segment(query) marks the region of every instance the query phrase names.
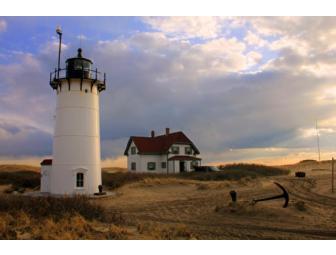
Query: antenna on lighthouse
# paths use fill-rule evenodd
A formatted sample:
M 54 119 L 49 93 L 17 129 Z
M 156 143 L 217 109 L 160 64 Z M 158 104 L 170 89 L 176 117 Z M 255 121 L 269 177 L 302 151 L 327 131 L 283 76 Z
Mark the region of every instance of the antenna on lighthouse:
M 62 31 L 60 26 L 57 26 L 56 28 L 56 32 L 59 36 L 59 45 L 58 60 L 57 78 L 59 79 L 60 65 L 61 48 L 62 36 Z

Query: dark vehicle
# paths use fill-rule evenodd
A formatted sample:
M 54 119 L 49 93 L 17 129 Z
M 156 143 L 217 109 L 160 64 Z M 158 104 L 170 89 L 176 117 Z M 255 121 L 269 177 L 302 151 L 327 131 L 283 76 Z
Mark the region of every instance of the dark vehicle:
M 217 167 L 213 166 L 196 166 L 195 168 L 195 172 L 216 172 L 220 171 Z

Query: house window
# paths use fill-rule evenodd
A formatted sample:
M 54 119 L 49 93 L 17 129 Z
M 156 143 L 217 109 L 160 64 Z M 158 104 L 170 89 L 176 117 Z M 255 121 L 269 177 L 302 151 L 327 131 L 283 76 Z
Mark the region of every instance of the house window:
M 190 155 L 192 152 L 191 147 L 185 147 L 185 153 L 186 155 Z
M 132 146 L 134 147 L 131 147 L 131 154 L 134 154 L 132 155 L 136 154 L 136 147 Z
M 84 174 L 82 173 L 77 173 L 76 176 L 76 187 L 84 187 Z
M 131 165 L 131 170 L 136 170 L 136 162 L 132 162 Z
M 179 147 L 177 146 L 172 146 L 172 154 L 179 154 Z
M 166 167 L 166 162 L 162 162 L 161 164 L 161 168 L 165 169 Z
M 147 169 L 150 170 L 155 170 L 156 168 L 156 163 L 154 162 L 148 162 L 147 165 Z

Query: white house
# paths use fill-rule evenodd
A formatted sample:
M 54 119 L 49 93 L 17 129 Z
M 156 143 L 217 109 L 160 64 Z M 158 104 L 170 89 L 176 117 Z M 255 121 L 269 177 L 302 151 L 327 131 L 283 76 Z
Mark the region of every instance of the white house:
M 124 155 L 128 158 L 127 160 L 128 170 L 132 172 L 168 173 L 176 173 L 193 171 L 194 167 L 201 164 L 201 158 L 195 156 L 201 154 L 192 141 L 181 131 L 172 133 L 169 132 L 169 128 L 166 128 L 166 133 L 163 135 L 156 136 L 153 130 L 150 137 L 146 137 L 130 136 Z

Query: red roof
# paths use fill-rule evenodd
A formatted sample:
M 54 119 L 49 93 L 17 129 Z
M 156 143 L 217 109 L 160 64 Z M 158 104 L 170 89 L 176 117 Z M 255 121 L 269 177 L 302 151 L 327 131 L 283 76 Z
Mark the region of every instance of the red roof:
M 197 155 L 200 152 L 197 148 L 187 136 L 183 132 L 179 131 L 180 132 L 169 133 L 171 134 L 157 136 L 153 137 L 143 137 L 131 136 L 128 142 L 124 155 L 128 155 L 128 151 L 130 146 L 133 141 L 137 148 L 140 154 L 162 154 L 167 153 L 168 149 L 174 144 L 186 144 L 192 146 Z
M 45 159 L 39 164 L 42 165 L 52 165 L 52 159 Z
M 174 156 L 168 159 L 169 160 L 201 160 L 201 158 L 194 157 L 190 156 Z

